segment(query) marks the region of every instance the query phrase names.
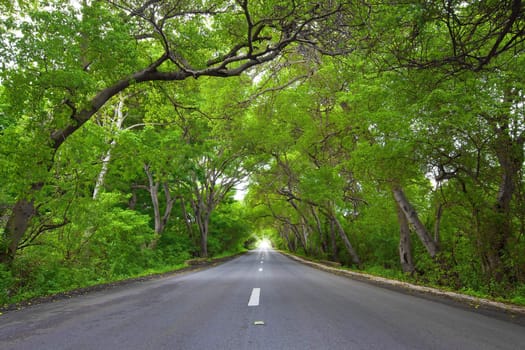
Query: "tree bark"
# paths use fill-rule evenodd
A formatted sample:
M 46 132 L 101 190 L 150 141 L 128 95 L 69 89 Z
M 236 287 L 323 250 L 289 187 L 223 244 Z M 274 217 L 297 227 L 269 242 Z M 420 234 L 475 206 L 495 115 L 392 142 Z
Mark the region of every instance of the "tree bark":
M 307 222 L 304 217 L 303 218 L 302 216 L 300 225 L 301 229 L 301 237 L 303 241 L 303 244 L 305 251 L 306 256 L 311 255 L 309 244 L 310 228 Z
M 294 199 L 288 199 L 288 203 L 294 208 L 300 217 L 300 221 L 299 225 L 301 228 L 301 233 L 295 225 L 290 222 L 290 225 L 300 241 L 306 255 L 310 255 L 310 252 L 308 248 L 308 242 L 309 230 L 308 221 L 303 212 L 295 202 Z
M 108 170 L 111 159 L 112 152 L 116 144 L 116 140 L 113 138 L 110 142 L 109 148 L 105 154 L 102 160 L 102 167 L 97 178 L 93 192 L 92 199 L 97 199 L 98 195 L 104 184 L 105 180 Z M 114 125 L 115 131 L 118 131 L 122 129 L 122 125 L 124 121 L 125 117 L 123 112 L 124 102 L 124 98 L 121 98 L 118 103 L 115 109 L 115 117 L 112 122 Z
M 166 206 L 165 207 L 164 213 L 161 220 L 161 232 L 163 231 L 167 224 L 171 215 L 174 203 L 176 199 L 171 196 L 171 194 L 168 183 L 164 181 L 163 186 L 165 197 Z
M 148 191 L 149 191 L 152 204 L 154 212 L 154 230 L 157 234 L 161 233 L 162 229 L 162 224 L 158 195 L 159 182 L 154 181 L 152 172 L 151 174 L 149 165 L 145 164 L 144 163 L 144 167 L 143 167 L 148 179 Z
M 208 248 L 207 244 L 208 240 L 207 241 L 208 235 L 208 224 L 209 226 L 208 220 L 203 220 L 201 224 L 201 244 L 201 257 L 206 258 L 208 257 Z
M 36 210 L 34 204 L 34 200 L 20 199 L 22 200 L 17 201 L 12 210 L 12 213 L 7 222 L 5 230 L 7 234 L 5 236 L 5 246 L 0 253 L 0 263 L 11 264 L 15 257 L 18 246 L 28 227 L 32 218 L 35 214 Z
M 413 226 L 416 233 L 429 254 L 433 259 L 439 251 L 439 248 L 430 235 L 426 228 L 420 220 L 416 211 L 405 196 L 404 192 L 400 186 L 394 186 L 392 190 L 395 200 L 397 204 L 404 214 L 409 223 Z
M 186 207 L 186 203 L 183 197 L 181 195 L 180 199 L 181 209 L 186 227 L 188 231 L 188 235 L 189 235 L 191 241 L 195 240 L 194 239 L 193 225 L 191 221 L 191 219 L 187 211 Z
M 200 237 L 200 256 L 204 258 L 208 258 L 208 249 L 207 244 L 209 221 L 210 214 L 205 204 L 205 198 L 203 198 L 203 194 L 196 189 L 196 198 L 192 199 L 191 202 L 192 208 L 194 212 L 196 222 L 199 229 Z
M 350 255 L 353 263 L 359 267 L 361 266 L 361 263 L 359 258 L 357 254 L 349 240 L 348 237 L 345 232 L 344 229 L 338 219 L 337 219 L 334 214 L 331 219 L 332 219 L 346 248 Z
M 436 211 L 434 227 L 434 242 L 436 242 L 436 244 L 439 244 L 440 240 L 441 219 L 443 213 L 444 207 L 443 203 L 439 203 L 437 208 Z
M 279 231 L 281 237 L 284 238 L 287 244 L 287 247 L 289 251 L 295 252 L 296 250 L 296 245 L 295 247 L 294 243 L 295 242 L 290 239 L 290 235 L 288 233 L 289 231 L 287 227 L 289 227 L 287 225 L 283 225 L 281 229 Z
M 335 261 L 339 261 L 339 257 L 337 243 L 336 239 L 335 226 L 334 221 L 330 218 L 329 217 L 330 229 L 330 237 L 332 253 L 332 259 Z
M 167 224 L 172 211 L 175 200 L 171 195 L 168 184 L 163 182 L 163 187 L 166 205 L 165 203 L 164 213 L 161 215 L 159 196 L 158 190 L 159 190 L 160 183 L 154 180 L 152 172 L 150 170 L 149 165 L 145 164 L 144 169 L 148 179 L 148 186 L 147 186 L 151 199 L 154 212 L 154 232 L 156 233 L 156 237 L 152 240 L 148 246 L 148 248 L 153 249 L 156 247 L 157 243 Z
M 304 241 L 301 233 L 296 225 L 290 222 L 288 224 L 292 232 L 294 233 L 295 241 L 296 242 L 298 241 L 303 249 L 306 255 L 308 255 L 308 250 L 306 245 Z M 294 245 L 297 246 L 297 244 Z
M 524 160 L 524 150 L 525 138 L 522 134 L 514 138 L 510 135 L 509 124 L 503 121 L 496 129 L 495 151 L 501 170 L 501 174 L 496 201 L 492 209 L 492 214 L 488 220 L 488 227 L 484 231 L 485 236 L 486 258 L 490 274 L 498 281 L 502 281 L 507 273 L 504 261 L 503 261 L 508 249 L 508 243 L 513 234 L 512 219 L 512 210 L 511 205 L 520 177 L 520 172 L 523 166 Z
M 397 213 L 400 230 L 399 253 L 400 261 L 403 272 L 412 274 L 415 270 L 412 253 L 409 224 L 405 215 L 399 205 L 396 205 L 397 209 Z
M 328 250 L 326 238 L 323 232 L 321 222 L 317 213 L 316 210 L 315 206 L 311 205 L 310 206 L 311 212 L 314 219 L 316 223 L 316 226 L 319 236 L 321 251 L 322 254 L 325 254 Z

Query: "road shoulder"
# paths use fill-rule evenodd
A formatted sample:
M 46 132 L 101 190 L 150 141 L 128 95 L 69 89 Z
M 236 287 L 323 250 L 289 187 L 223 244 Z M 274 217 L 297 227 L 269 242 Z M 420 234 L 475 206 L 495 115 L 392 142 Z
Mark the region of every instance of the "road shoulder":
M 133 277 L 111 282 L 103 283 L 71 290 L 49 295 L 37 297 L 22 301 L 14 304 L 0 305 L 0 316 L 4 313 L 23 309 L 35 305 L 54 302 L 65 299 L 69 299 L 74 297 L 105 290 L 121 287 L 125 287 L 129 285 L 172 276 L 195 272 L 205 269 L 213 267 L 234 259 L 242 255 L 246 254 L 246 252 L 241 252 L 233 255 L 218 258 L 200 259 L 192 259 L 186 262 L 188 266 L 178 269 L 161 273 L 155 273 L 138 277 Z
M 520 306 L 467 295 L 456 292 L 447 291 L 436 288 L 418 285 L 410 283 L 348 270 L 309 260 L 303 258 L 283 251 L 278 251 L 282 254 L 296 261 L 314 268 L 357 280 L 369 283 L 396 291 L 454 305 L 477 312 L 523 325 L 525 325 L 525 307 Z

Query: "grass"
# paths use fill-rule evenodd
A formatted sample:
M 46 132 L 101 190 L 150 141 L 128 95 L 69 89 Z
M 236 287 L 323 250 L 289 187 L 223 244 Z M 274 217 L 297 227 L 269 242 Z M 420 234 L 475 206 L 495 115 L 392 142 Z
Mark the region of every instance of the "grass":
M 67 298 L 72 296 L 106 288 L 134 281 L 153 278 L 167 274 L 174 273 L 187 268 L 191 268 L 191 265 L 187 262 L 174 265 L 160 266 L 144 269 L 138 272 L 122 275 L 108 275 L 94 279 L 84 279 L 80 278 L 71 284 L 58 286 L 37 288 L 20 288 L 14 292 L 0 294 L 0 310 L 16 309 L 25 306 L 50 300 L 54 300 L 62 298 Z M 213 257 L 204 259 L 199 265 L 206 265 L 232 257 L 245 252 L 226 252 Z

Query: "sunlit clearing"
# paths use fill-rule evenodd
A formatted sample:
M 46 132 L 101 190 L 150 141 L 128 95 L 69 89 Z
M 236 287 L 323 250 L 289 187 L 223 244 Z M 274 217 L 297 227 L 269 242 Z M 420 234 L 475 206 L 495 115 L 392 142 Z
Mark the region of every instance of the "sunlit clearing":
M 267 249 L 271 248 L 271 242 L 267 239 L 263 239 L 259 241 L 258 246 L 261 249 Z

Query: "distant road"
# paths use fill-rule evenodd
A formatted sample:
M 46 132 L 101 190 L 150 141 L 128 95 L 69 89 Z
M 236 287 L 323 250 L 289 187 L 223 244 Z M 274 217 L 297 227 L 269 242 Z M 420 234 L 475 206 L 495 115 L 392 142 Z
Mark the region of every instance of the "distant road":
M 525 349 L 525 327 L 439 302 L 403 294 L 307 267 L 270 250 L 258 250 L 216 267 L 196 272 L 118 287 L 52 303 L 36 305 L 19 311 L 8 312 L 0 316 L 0 349 L 56 350 L 61 349 L 253 349 L 418 349 L 476 349 Z

